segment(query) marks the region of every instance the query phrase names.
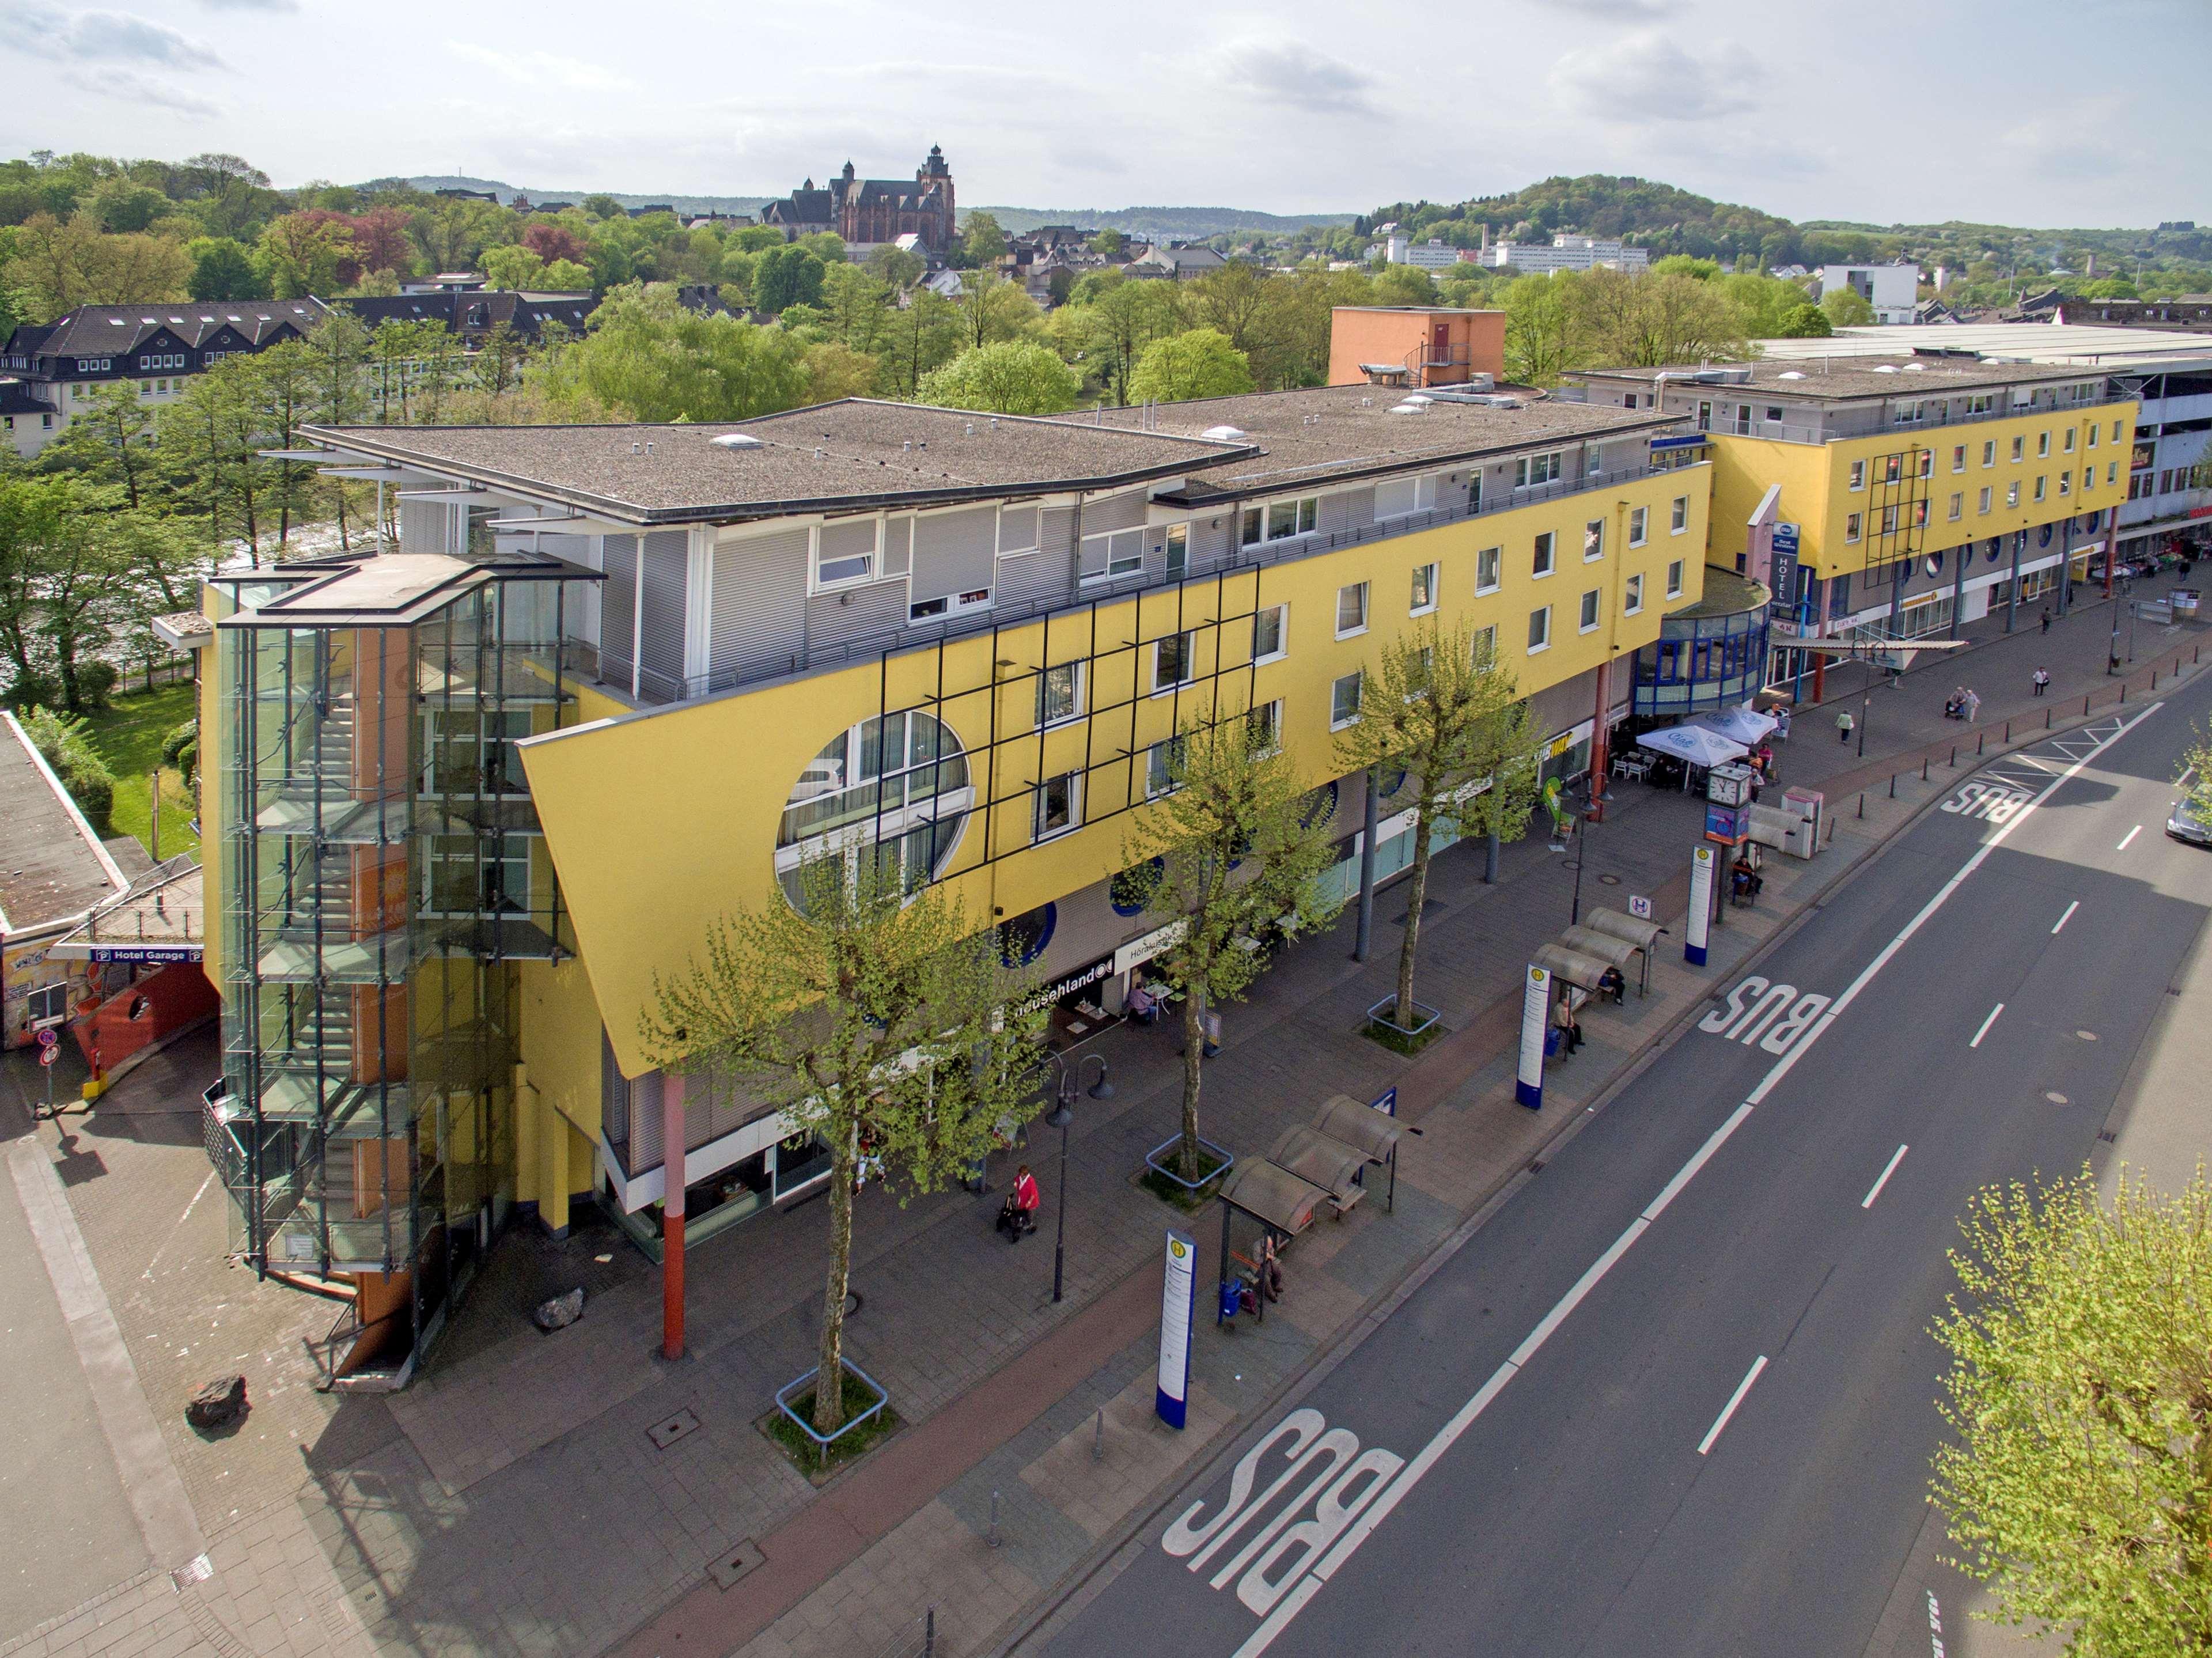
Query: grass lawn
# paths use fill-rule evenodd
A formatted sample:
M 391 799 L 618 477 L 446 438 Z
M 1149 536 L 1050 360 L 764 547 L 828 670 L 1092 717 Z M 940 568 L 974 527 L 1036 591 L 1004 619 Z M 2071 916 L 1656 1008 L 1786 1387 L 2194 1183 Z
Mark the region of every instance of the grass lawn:
M 161 852 L 165 858 L 198 851 L 198 839 L 189 826 L 194 810 L 191 794 L 175 769 L 161 764 L 161 747 L 168 732 L 191 715 L 195 708 L 193 685 L 185 682 L 114 697 L 112 708 L 88 716 L 90 742 L 117 779 L 110 829 L 112 834 L 132 835 L 152 850 L 152 798 L 149 774 L 160 767 L 161 797 Z

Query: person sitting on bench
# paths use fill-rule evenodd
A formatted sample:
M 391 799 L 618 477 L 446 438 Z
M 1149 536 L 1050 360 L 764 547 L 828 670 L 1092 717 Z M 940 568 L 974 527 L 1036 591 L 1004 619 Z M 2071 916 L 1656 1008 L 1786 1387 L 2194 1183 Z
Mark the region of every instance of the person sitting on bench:
M 1625 976 L 1618 966 L 1607 965 L 1600 976 L 1598 989 L 1601 994 L 1609 997 L 1618 1005 L 1625 1001 Z
M 1160 1007 L 1158 998 L 1148 989 L 1141 977 L 1133 977 L 1125 1001 L 1125 1009 L 1128 1017 L 1138 1023 L 1150 1024 L 1156 1023 L 1159 1016 Z

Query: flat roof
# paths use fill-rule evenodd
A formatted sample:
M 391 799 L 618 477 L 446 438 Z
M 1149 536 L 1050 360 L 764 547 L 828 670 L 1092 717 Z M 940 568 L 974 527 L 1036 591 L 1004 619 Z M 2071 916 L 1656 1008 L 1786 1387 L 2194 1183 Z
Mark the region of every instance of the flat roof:
M 1621 367 L 1570 371 L 1573 378 L 1652 384 L 1662 373 L 1684 389 L 1726 396 L 1732 386 L 1819 400 L 1954 394 L 2021 384 L 2084 378 L 2083 370 L 2030 362 L 1922 356 L 1893 351 L 1887 354 L 1808 354 L 1793 359 L 1762 358 L 1741 363 Z M 1718 369 L 1749 370 L 1749 381 L 1698 382 L 1691 377 Z
M 1767 360 L 1907 355 L 1917 350 L 1963 349 L 1977 352 L 1990 359 L 2109 367 L 2212 367 L 2212 334 L 2089 324 L 2014 323 L 1920 325 L 1873 325 L 1848 327 L 1826 338 L 1781 338 L 1759 342 Z
M 293 579 L 279 592 L 222 620 L 222 628 L 234 629 L 263 627 L 407 627 L 432 616 L 484 581 L 524 580 L 602 580 L 603 574 L 549 556 L 517 550 L 484 559 L 386 550 L 290 563 L 276 577 Z M 232 572 L 216 579 L 232 582 L 268 579 L 265 572 Z
M 578 507 L 616 520 L 645 525 L 901 507 L 1111 487 L 1176 475 L 1244 452 L 1244 446 L 1176 434 L 867 399 L 849 399 L 736 422 L 663 425 L 419 428 L 303 428 L 307 435 L 344 450 Z M 715 443 L 726 436 L 754 440 L 736 447 Z
M 0 934 L 9 938 L 82 916 L 89 908 L 121 892 L 129 884 L 13 715 L 0 716 Z
M 1334 306 L 1332 311 L 1341 311 L 1453 316 L 1504 315 L 1503 311 L 1494 307 L 1457 307 L 1407 306 Z
M 1225 426 L 1243 434 L 1252 449 L 1235 458 L 1194 468 L 1181 494 L 1185 500 L 1206 501 L 1289 489 L 1304 484 L 1404 471 L 1409 467 L 1522 452 L 1571 441 L 1674 430 L 1683 426 L 1687 416 L 1564 402 L 1533 391 L 1501 387 L 1497 394 L 1520 398 L 1518 409 L 1455 399 L 1451 386 L 1413 393 L 1357 385 L 1258 393 L 1152 406 L 1149 416 L 1156 430 L 1194 434 Z M 1143 409 L 1122 409 L 1060 419 L 1134 425 L 1148 417 Z M 1393 414 L 1392 408 L 1423 395 L 1430 398 L 1419 414 Z

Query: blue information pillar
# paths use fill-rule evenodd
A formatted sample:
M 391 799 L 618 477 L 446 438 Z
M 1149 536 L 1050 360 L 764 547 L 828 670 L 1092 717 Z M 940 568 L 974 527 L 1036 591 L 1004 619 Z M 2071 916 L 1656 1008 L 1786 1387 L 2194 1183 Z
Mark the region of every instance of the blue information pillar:
M 1551 973 L 1542 967 L 1531 965 L 1527 970 L 1516 1086 L 1516 1102 L 1531 1109 L 1541 1109 L 1543 1065 L 1551 1004 Z
M 1703 966 L 1706 962 L 1717 856 L 1715 847 L 1705 844 L 1694 848 L 1684 954 L 1688 963 Z

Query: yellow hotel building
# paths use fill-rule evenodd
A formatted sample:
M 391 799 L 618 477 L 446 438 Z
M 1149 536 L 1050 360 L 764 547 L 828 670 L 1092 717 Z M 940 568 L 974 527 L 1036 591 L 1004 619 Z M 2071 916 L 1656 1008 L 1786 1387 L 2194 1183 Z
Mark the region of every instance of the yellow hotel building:
M 950 887 L 1074 1019 L 1110 1014 L 1160 930 L 1117 887 L 1128 830 L 1163 780 L 1166 743 L 1192 720 L 1251 718 L 1276 731 L 1341 837 L 1336 880 L 1354 880 L 1365 795 L 1334 762 L 1333 734 L 1358 718 L 1358 673 L 1386 641 L 1435 617 L 1487 636 L 1540 715 L 1553 774 L 1587 767 L 1593 734 L 1626 714 L 1629 657 L 1701 596 L 1711 470 L 1682 414 L 1447 392 L 1418 398 L 1343 386 L 1045 421 L 854 400 L 724 426 L 317 430 L 327 468 L 398 496 L 397 549 L 227 575 L 210 585 L 204 671 L 207 877 L 226 914 L 206 965 L 224 995 L 225 1076 L 210 1090 L 210 1147 L 233 1199 L 235 1250 L 258 1266 L 350 1279 L 358 1315 L 331 1365 L 341 1385 L 398 1385 L 510 1217 L 564 1229 L 573 1201 L 599 1201 L 650 1251 L 661 1191 L 663 1092 L 636 1035 L 657 975 L 684 968 L 718 914 L 775 902 L 800 859 L 835 852 Z M 693 1239 L 810 1189 L 825 1161 L 775 1109 L 685 1092 L 685 1182 Z M 1410 856 L 1401 804 L 1376 802 L 1378 865 L 1388 874 Z
M 2063 611 L 2094 562 L 2101 563 L 2126 488 L 2138 403 L 2110 390 L 2105 372 L 2090 367 L 1990 361 L 1936 346 L 1910 355 L 1820 357 L 1818 340 L 1790 340 L 1750 364 L 1579 372 L 1575 377 L 1590 405 L 1680 416 L 1711 440 L 1713 564 L 1767 580 L 1770 571 L 1753 567 L 1751 524 L 1771 490 L 1778 492 L 1766 516 L 1797 530 L 1795 578 L 1784 565 L 1774 607 L 1772 683 L 1795 673 L 1788 639 L 1798 632 L 1876 639 L 1948 634 L 1958 625 L 2032 604 Z

